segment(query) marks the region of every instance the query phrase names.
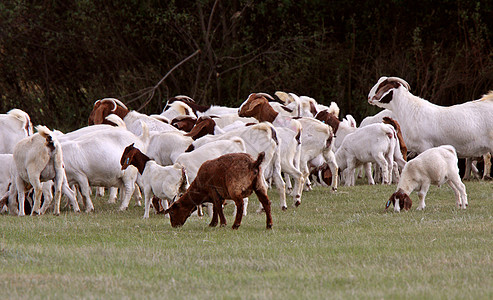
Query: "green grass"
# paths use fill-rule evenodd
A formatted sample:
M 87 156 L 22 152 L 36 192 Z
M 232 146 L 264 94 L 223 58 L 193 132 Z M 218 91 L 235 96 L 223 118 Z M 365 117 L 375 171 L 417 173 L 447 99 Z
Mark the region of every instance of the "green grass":
M 463 211 L 456 209 L 453 193 L 448 187 L 432 187 L 428 194 L 426 211 L 416 211 L 417 198 L 414 193 L 412 211 L 398 213 L 384 212 L 385 203 L 396 186 L 371 186 L 341 187 L 335 195 L 322 188 L 304 193 L 302 206 L 280 211 L 278 196 L 274 191 L 268 191 L 273 204 L 274 228 L 265 230 L 265 215 L 254 213 L 259 204 L 255 197 L 251 197 L 248 215 L 244 217 L 239 231 L 232 230 L 232 205 L 226 206 L 227 228 L 208 228 L 209 218 L 190 217 L 183 227 L 174 229 L 162 215 L 151 214 L 150 220 L 143 220 L 143 207 L 131 207 L 125 212 L 117 212 L 118 204 L 108 205 L 103 198 L 95 201 L 96 212 L 91 214 L 63 211 L 60 217 L 49 215 L 33 217 L 0 216 L 0 298 L 31 299 L 52 298 L 117 299 L 151 298 L 170 299 L 338 299 L 343 298 L 364 299 L 491 299 L 493 295 L 493 182 L 466 182 L 469 201 L 468 209 Z

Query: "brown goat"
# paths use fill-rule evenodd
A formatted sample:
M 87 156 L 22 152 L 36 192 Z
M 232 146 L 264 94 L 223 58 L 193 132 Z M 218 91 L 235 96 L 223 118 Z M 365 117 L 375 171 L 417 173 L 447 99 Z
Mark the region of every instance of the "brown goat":
M 389 117 L 384 117 L 383 119 L 383 123 L 392 125 L 396 131 L 397 133 L 397 137 L 399 141 L 400 146 L 400 150 L 402 154 L 404 160 L 407 161 L 407 148 L 403 138 L 402 135 L 401 129 L 399 123 L 395 120 Z
M 271 204 L 267 194 L 267 189 L 261 178 L 261 172 L 260 165 L 264 158 L 265 154 L 261 152 L 255 161 L 250 154 L 242 153 L 235 153 L 227 154 L 215 159 L 206 161 L 199 169 L 196 177 L 186 192 L 164 212 L 170 214 L 170 222 L 173 227 L 182 226 L 193 211 L 200 205 L 205 202 L 213 202 L 213 216 L 209 226 L 213 227 L 217 226 L 219 216 L 221 226 L 226 226 L 226 221 L 224 215 L 222 206 L 225 199 L 230 199 L 234 201 L 236 206 L 236 217 L 232 228 L 237 230 L 241 223 L 243 207 L 243 198 L 248 197 L 254 191 L 266 212 L 266 226 L 268 230 L 272 227 Z

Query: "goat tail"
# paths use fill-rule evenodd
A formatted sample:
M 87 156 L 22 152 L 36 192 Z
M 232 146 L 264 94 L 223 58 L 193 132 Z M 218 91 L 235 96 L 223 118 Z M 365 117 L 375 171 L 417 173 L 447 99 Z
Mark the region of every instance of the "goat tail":
M 23 127 L 27 136 L 29 136 L 33 134 L 32 124 L 29 115 L 25 112 L 19 109 L 11 109 L 7 114 L 17 119 L 22 122 L 23 122 Z
M 57 170 L 61 168 L 63 168 L 63 157 L 61 145 L 56 137 L 52 131 L 47 127 L 43 125 L 37 125 L 36 129 L 39 135 L 43 137 L 46 141 L 46 144 L 45 144 L 52 154 L 55 170 Z
M 263 161 L 265 157 L 265 152 L 260 152 L 258 155 L 257 159 L 254 163 L 253 167 L 254 169 L 258 169 Z
M 439 146 L 449 151 L 455 156 L 457 156 L 457 153 L 455 147 L 451 145 L 443 145 Z
M 150 134 L 148 125 L 144 122 L 141 121 L 142 134 L 140 137 L 140 139 L 144 145 L 143 153 L 147 151 L 147 147 L 150 141 Z
M 400 127 L 397 121 L 391 118 L 386 116 L 387 117 L 383 117 L 383 123 L 388 124 L 394 127 L 395 130 L 398 131 L 400 130 Z

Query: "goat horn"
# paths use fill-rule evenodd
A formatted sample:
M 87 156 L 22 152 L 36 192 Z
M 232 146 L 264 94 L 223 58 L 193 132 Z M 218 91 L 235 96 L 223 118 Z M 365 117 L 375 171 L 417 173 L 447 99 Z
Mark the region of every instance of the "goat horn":
M 267 93 L 259 92 L 261 93 L 256 93 L 256 95 L 258 95 L 263 96 L 272 100 L 274 100 L 274 98 L 270 95 Z
M 117 108 L 117 104 L 114 98 L 105 98 L 100 100 L 101 102 L 101 103 L 105 101 L 107 101 L 113 103 L 114 106 L 112 110 L 110 111 L 114 112 Z
M 178 95 L 173 98 L 180 99 L 186 99 L 192 101 L 190 102 L 195 102 L 195 100 L 188 96 L 184 95 Z
M 387 80 L 389 81 L 393 81 L 397 82 L 401 84 L 405 87 L 406 87 L 409 92 L 411 89 L 410 85 L 404 80 L 398 77 L 388 77 Z

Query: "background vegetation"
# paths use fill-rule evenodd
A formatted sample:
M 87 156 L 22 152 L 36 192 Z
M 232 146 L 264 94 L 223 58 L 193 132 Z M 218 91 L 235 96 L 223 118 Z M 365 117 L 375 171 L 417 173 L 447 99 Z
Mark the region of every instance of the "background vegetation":
M 133 0 L 96 1 L 89 0 L 67 1 L 42 1 L 8 0 L 0 3 L 0 113 L 16 107 L 30 113 L 34 123 L 41 123 L 60 129 L 71 130 L 83 126 L 95 100 L 105 97 L 115 97 L 124 101 L 131 108 L 146 113 L 159 113 L 167 99 L 178 94 L 187 94 L 203 104 L 239 105 L 250 92 L 283 90 L 313 97 L 322 103 L 338 102 L 343 114 L 350 113 L 359 119 L 378 110 L 366 104 L 366 94 L 381 75 L 402 77 L 410 83 L 414 93 L 441 105 L 449 105 L 479 98 L 493 87 L 493 2 L 461 0 L 385 1 L 265 0 L 217 0 L 181 1 Z M 172 67 L 197 50 L 201 51 L 173 72 L 156 90 L 153 98 L 148 92 Z
M 323 187 L 304 193 L 302 206 L 281 211 L 277 192 L 270 190 L 269 195 L 273 205 L 273 230 L 265 230 L 265 215 L 254 213 L 260 203 L 252 196 L 248 213 L 238 231 L 231 230 L 233 219 L 231 204 L 224 209 L 229 226 L 222 228 L 208 228 L 209 218 L 190 217 L 182 228 L 173 228 L 162 215 L 151 214 L 149 219 L 143 220 L 143 208 L 130 205 L 128 212 L 118 212 L 118 204 L 107 204 L 107 198 L 95 200 L 95 213 L 75 213 L 64 209 L 58 218 L 50 213 L 37 217 L 0 216 L 0 287 L 3 299 L 280 299 L 491 299 L 493 295 L 493 261 L 492 254 L 493 218 L 493 186 L 491 182 L 467 181 L 466 185 L 469 201 L 467 210 L 457 210 L 452 190 L 447 185 L 440 188 L 432 186 L 427 196 L 427 208 L 423 211 L 416 211 L 417 195 L 412 193 L 413 209 L 402 213 L 384 212 L 384 204 L 396 186 L 364 185 L 341 187 L 335 195 Z

